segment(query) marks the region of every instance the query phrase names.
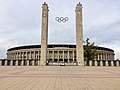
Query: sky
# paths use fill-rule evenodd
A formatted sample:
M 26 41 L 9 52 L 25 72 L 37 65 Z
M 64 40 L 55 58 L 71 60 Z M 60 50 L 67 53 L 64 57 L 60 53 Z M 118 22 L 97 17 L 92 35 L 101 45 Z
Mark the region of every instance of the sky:
M 76 6 L 80 1 L 83 6 L 83 30 L 84 40 L 86 40 L 86 38 L 89 38 L 91 42 L 95 42 L 95 45 L 110 48 L 114 50 L 115 52 L 115 59 L 120 59 L 120 0 L 0 0 L 0 57 L 1 59 L 6 58 L 6 55 L 7 49 L 18 46 L 29 45 L 39 45 L 41 42 L 41 27 L 42 19 L 41 21 L 42 13 L 42 6 L 43 2 L 47 3 L 49 7 L 49 17 L 48 42 L 50 44 L 75 44 L 76 42 L 76 38 L 75 9 Z M 55 21 L 55 17 L 67 17 L 70 19 L 65 23 L 59 23 Z

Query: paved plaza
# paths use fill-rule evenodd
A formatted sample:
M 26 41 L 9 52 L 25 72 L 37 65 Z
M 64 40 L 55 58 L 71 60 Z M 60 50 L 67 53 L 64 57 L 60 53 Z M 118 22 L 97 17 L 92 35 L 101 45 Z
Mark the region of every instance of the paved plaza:
M 0 69 L 0 90 L 120 90 L 120 67 L 89 67 L 71 66 L 40 66 L 18 67 L 14 66 L 10 67 L 9 66 L 3 67 L 5 66 L 1 66 Z

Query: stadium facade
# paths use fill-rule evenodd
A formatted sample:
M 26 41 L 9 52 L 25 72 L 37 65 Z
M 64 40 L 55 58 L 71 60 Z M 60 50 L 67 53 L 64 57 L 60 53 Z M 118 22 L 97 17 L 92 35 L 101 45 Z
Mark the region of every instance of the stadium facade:
M 7 50 L 7 60 L 3 60 L 2 65 L 15 66 L 38 66 L 42 64 L 40 64 L 41 58 L 41 45 L 30 45 L 28 46 L 23 46 L 11 48 Z M 78 65 L 76 50 L 76 45 L 58 44 L 60 45 L 56 44 L 52 44 L 47 46 L 47 56 L 46 65 L 60 65 L 64 62 L 65 65 Z M 114 59 L 114 51 L 112 49 L 101 47 L 95 47 L 97 51 L 102 52 L 100 53 L 99 53 L 95 59 L 91 62 L 92 61 L 84 61 L 84 65 L 86 66 L 86 65 L 97 66 L 97 65 L 99 66 L 103 65 L 101 66 L 106 66 L 108 62 L 108 66 L 112 66 L 112 62 Z M 93 63 L 92 63 L 93 61 L 95 62 Z

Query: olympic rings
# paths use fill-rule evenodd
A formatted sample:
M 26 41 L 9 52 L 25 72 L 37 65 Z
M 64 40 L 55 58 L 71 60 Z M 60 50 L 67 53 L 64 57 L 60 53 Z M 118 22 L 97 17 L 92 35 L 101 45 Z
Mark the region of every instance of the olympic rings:
M 65 17 L 56 17 L 55 19 L 56 21 L 65 23 L 66 22 L 69 20 L 68 17 L 63 18 Z

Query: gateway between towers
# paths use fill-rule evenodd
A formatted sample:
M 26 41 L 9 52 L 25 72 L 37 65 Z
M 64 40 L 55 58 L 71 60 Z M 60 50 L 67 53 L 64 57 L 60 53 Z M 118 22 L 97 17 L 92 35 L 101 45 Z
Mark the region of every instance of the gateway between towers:
M 77 63 L 75 64 L 83 66 L 84 64 L 83 48 L 83 32 L 82 17 L 82 4 L 78 3 L 80 4 L 77 4 L 75 12 L 76 12 L 76 49 L 75 47 L 76 51 L 76 61 Z M 48 10 L 49 12 L 48 7 L 48 5 L 44 2 L 43 6 L 42 7 L 42 33 L 41 37 L 42 35 L 41 40 L 41 58 L 40 65 L 46 65 L 47 63 L 47 51 L 48 37 Z

